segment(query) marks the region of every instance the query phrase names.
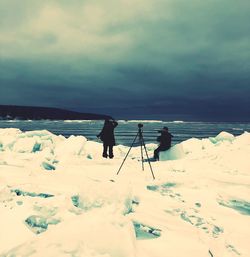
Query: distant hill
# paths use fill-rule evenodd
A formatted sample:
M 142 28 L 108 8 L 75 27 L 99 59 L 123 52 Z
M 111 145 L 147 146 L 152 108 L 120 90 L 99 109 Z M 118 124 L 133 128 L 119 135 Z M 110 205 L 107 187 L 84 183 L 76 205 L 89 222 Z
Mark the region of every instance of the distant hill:
M 102 120 L 108 118 L 109 120 L 112 116 L 96 114 L 88 113 L 83 113 L 66 110 L 62 109 L 54 108 L 42 107 L 22 106 L 0 105 L 0 119 L 9 119 L 32 120 L 39 120 L 43 119 L 58 120 Z

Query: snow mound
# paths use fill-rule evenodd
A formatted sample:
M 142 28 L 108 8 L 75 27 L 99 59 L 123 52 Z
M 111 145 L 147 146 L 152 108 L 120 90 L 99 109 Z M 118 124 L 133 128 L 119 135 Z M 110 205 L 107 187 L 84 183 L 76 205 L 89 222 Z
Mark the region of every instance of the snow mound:
M 242 146 L 249 145 L 250 143 L 249 144 L 250 140 L 250 133 L 248 132 L 244 132 L 243 134 L 237 137 L 235 137 L 235 141 L 234 139 L 233 144 L 237 145 L 236 146 L 238 145 L 239 147 Z
M 249 256 L 249 239 L 250 233 L 248 227 L 250 211 L 249 184 L 250 133 L 246 132 L 240 136 L 234 137 L 227 132 L 220 133 L 217 137 L 200 139 L 192 138 L 172 147 L 169 151 L 160 153 L 160 160 L 176 160 L 152 162 L 152 167 L 155 173 L 155 180 L 152 179 L 149 165 L 141 165 L 141 146 L 134 147 L 129 154 L 122 172 L 117 176 L 117 171 L 130 148 L 120 145 L 115 147 L 115 158 L 111 160 L 102 158 L 102 143 L 87 141 L 85 137 L 69 137 L 57 136 L 47 131 L 32 131 L 24 133 L 15 129 L 0 129 L 0 244 L 0 256 L 42 257 L 47 256 L 128 257 L 197 256 L 201 257 L 216 256 Z M 146 145 L 150 157 L 157 146 L 153 144 Z
M 71 220 L 57 225 L 53 230 L 49 230 L 33 240 L 13 249 L 2 255 L 3 256 L 20 256 L 24 257 L 28 256 L 33 257 L 54 256 L 69 256 L 72 252 L 72 256 L 101 257 L 120 257 L 135 256 L 135 235 L 132 223 L 124 217 L 104 216 L 98 209 L 96 212 L 78 216 Z M 44 219 L 31 217 L 29 220 L 29 224 L 34 224 L 42 229 L 47 229 L 47 224 Z
M 102 154 L 102 144 L 92 141 L 87 141 L 84 146 L 83 154 L 87 156 L 88 159 L 95 159 L 99 158 Z
M 191 138 L 181 143 L 182 146 L 185 153 L 186 154 L 192 153 L 199 152 L 202 150 L 202 141 L 199 139 L 195 138 Z

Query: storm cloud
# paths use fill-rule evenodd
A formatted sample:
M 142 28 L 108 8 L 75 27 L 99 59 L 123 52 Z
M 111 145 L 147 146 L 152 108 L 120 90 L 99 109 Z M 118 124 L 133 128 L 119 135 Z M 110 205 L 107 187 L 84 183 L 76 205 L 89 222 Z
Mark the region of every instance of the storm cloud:
M 46 0 L 42 1 L 22 0 L 1 0 L 0 5 L 0 104 L 27 105 L 58 107 L 85 112 L 94 112 L 110 114 L 118 118 L 149 118 L 203 120 L 250 120 L 250 43 L 250 2 L 246 0 L 237 1 L 227 0 L 210 0 L 206 1 L 196 0 L 142 0 L 86 1 Z

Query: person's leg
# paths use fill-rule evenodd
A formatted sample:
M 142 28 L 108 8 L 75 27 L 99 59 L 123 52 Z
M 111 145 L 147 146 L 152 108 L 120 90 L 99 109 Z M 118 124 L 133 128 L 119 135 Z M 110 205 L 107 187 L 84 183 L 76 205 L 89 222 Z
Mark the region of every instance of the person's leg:
M 108 148 L 108 145 L 104 143 L 103 144 L 103 152 L 102 156 L 105 158 L 109 157 L 108 156 L 107 152 Z
M 114 157 L 113 152 L 113 145 L 109 145 L 109 158 L 113 158 Z
M 167 151 L 170 147 L 169 148 L 164 146 L 159 146 L 154 152 L 154 159 L 159 160 L 159 155 L 161 151 Z
M 159 146 L 158 148 L 154 150 L 154 158 L 155 160 L 159 160 L 159 153 L 160 151 Z

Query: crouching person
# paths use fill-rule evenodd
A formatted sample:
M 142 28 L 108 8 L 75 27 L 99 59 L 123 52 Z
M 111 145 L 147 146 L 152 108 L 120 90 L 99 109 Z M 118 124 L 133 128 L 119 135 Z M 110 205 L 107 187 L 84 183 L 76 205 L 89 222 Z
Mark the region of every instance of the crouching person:
M 162 134 L 158 137 L 157 138 L 158 143 L 159 141 L 159 145 L 157 149 L 155 149 L 154 154 L 154 158 L 155 160 L 159 160 L 159 155 L 160 151 L 165 151 L 171 148 L 171 143 L 173 135 L 170 133 L 169 132 L 167 127 L 163 127 L 163 129 L 159 131 Z
M 115 144 L 115 140 L 114 131 L 115 127 L 119 124 L 115 121 L 106 119 L 103 127 L 102 130 L 97 136 L 99 138 L 103 141 L 103 152 L 102 156 L 105 158 L 109 157 L 110 158 L 112 159 L 114 156 L 113 151 L 113 147 Z

